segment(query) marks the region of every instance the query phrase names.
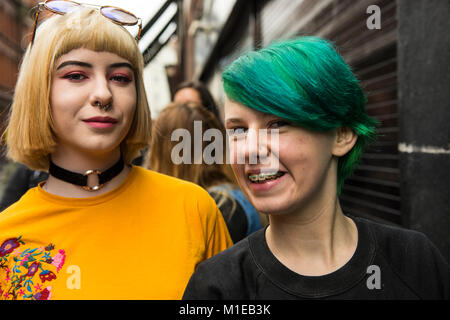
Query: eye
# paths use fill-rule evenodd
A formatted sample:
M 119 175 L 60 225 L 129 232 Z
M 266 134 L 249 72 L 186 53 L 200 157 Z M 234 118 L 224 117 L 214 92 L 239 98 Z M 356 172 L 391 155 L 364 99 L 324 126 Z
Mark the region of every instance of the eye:
M 74 81 L 81 81 L 87 78 L 83 73 L 75 72 L 74 73 L 70 73 L 66 75 L 63 76 L 64 79 L 68 79 Z
M 270 121 L 268 128 L 271 129 L 277 129 L 285 126 L 290 125 L 290 123 L 284 120 L 276 120 L 271 122 Z
M 120 74 L 115 74 L 111 76 L 110 79 L 111 80 L 115 82 L 122 83 L 130 83 L 132 80 L 132 78 L 126 75 Z
M 246 128 L 242 127 L 235 127 L 233 128 L 227 129 L 228 134 L 231 136 L 241 136 L 246 134 L 247 130 Z

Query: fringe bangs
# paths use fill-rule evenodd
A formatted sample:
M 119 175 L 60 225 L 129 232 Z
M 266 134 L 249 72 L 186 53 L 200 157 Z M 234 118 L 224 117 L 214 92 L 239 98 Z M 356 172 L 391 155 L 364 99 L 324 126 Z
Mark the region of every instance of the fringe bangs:
M 114 53 L 127 60 L 137 69 L 141 63 L 139 50 L 136 41 L 130 33 L 123 27 L 111 22 L 93 9 L 79 8 L 77 12 L 57 17 L 61 20 L 59 32 L 63 33 L 64 37 L 54 37 L 54 61 L 63 55 L 74 49 L 81 48 L 85 48 L 93 51 L 102 52 L 102 51 Z

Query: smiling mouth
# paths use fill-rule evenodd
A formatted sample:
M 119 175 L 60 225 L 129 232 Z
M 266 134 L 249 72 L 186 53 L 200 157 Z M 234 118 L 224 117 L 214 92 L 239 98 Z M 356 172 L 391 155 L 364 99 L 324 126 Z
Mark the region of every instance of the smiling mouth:
M 275 180 L 279 178 L 285 174 L 285 172 L 282 172 L 279 171 L 275 172 L 271 172 L 255 174 L 251 174 L 247 175 L 248 179 L 253 183 L 257 183 L 261 184 L 266 182 L 269 181 Z

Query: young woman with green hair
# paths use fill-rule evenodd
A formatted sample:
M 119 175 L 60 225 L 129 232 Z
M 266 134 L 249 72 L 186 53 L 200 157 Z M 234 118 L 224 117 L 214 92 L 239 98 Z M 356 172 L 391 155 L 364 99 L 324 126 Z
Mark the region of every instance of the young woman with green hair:
M 368 116 L 365 111 L 366 98 L 355 76 L 331 43 L 316 37 L 301 37 L 296 39 L 275 43 L 262 50 L 245 54 L 232 63 L 223 74 L 224 88 L 227 98 L 225 105 L 225 123 L 229 136 L 231 153 L 234 158 L 245 159 L 244 163 L 233 161 L 232 166 L 240 187 L 258 211 L 269 215 L 270 225 L 198 266 L 184 293 L 184 299 L 392 299 L 450 298 L 450 268 L 435 246 L 421 233 L 376 223 L 362 218 L 345 215 L 339 203 L 339 195 L 345 180 L 354 170 L 366 145 L 375 138 L 377 121 Z M 263 131 L 267 137 L 277 134 L 277 139 L 260 139 Z

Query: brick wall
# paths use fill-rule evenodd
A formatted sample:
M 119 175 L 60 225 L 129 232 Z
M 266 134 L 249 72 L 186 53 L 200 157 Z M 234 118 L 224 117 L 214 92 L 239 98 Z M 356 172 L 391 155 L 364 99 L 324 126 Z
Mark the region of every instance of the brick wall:
M 27 36 L 32 26 L 33 20 L 31 14 L 31 8 L 39 2 L 38 0 L 2 0 L 0 3 L 0 131 L 2 134 L 6 125 L 6 121 L 17 77 L 20 62 L 27 43 Z M 0 156 L 0 168 L 4 164 L 3 149 L 0 149 L 2 153 Z

